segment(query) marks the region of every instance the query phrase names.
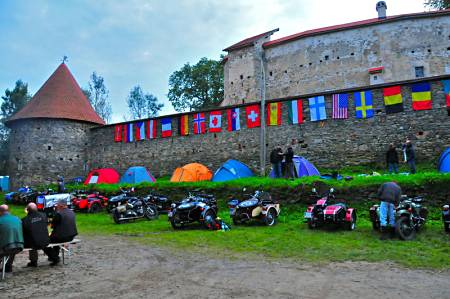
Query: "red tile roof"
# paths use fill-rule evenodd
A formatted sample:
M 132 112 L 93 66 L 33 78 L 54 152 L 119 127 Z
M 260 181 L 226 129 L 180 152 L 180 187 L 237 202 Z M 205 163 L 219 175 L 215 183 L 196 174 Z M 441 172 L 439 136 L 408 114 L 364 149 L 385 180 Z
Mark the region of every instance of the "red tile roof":
M 8 119 L 7 123 L 23 119 L 38 118 L 50 118 L 75 120 L 104 125 L 105 123 L 97 114 L 92 107 L 69 70 L 63 62 L 49 78 L 33 97 L 30 102 L 25 105 L 21 110 Z
M 420 18 L 433 16 L 440 15 L 445 15 L 450 14 L 450 8 L 445 10 L 426 12 L 406 14 L 393 16 L 388 16 L 387 18 L 381 19 L 376 18 L 358 21 L 344 24 L 325 27 L 306 31 L 298 33 L 267 42 L 263 44 L 263 48 L 267 48 L 306 37 L 311 36 L 323 34 L 332 32 L 345 30 L 368 26 L 378 24 L 391 22 L 400 20 Z
M 264 37 L 268 35 L 270 36 L 271 35 L 275 32 L 279 30 L 279 28 L 276 28 L 276 29 L 269 31 L 263 33 L 258 35 L 247 38 L 237 43 L 230 46 L 223 50 L 228 52 L 243 48 L 253 45 L 253 43 L 259 39 Z

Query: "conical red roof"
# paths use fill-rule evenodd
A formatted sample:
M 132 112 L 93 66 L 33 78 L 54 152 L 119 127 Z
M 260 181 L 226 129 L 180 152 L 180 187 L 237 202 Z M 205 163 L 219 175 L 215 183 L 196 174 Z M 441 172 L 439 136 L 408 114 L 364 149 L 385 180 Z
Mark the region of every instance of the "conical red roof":
M 7 123 L 22 119 L 37 118 L 46 118 L 67 119 L 83 121 L 103 125 L 105 123 L 94 110 L 64 62 L 63 62 L 55 71 L 27 104 L 7 121 Z

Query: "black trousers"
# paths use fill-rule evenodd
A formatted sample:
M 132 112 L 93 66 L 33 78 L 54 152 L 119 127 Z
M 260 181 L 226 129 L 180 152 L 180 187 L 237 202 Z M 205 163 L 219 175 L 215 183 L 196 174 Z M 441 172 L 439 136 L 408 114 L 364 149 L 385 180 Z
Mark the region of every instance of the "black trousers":
M 14 263 L 15 254 L 10 254 L 8 255 L 4 254 L 0 254 L 0 258 L 3 262 L 3 257 L 5 256 L 9 256 L 9 258 L 5 266 L 5 268 L 8 272 L 8 270 L 11 271 L 12 269 L 13 261 Z M 0 274 L 1 272 L 1 267 L 0 269 Z
M 46 254 L 51 261 L 55 261 L 59 260 L 60 247 L 58 246 L 54 246 L 56 247 L 47 247 L 43 249 L 45 254 Z M 74 237 L 62 238 L 64 239 L 56 238 L 51 236 L 50 239 L 50 243 L 61 243 L 68 242 L 72 241 Z

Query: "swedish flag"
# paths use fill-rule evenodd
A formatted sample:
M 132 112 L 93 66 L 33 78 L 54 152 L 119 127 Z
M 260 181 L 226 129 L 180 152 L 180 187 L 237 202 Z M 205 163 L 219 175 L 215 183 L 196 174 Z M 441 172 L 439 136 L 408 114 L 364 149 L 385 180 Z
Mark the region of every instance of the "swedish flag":
M 360 118 L 364 119 L 373 117 L 374 116 L 373 105 L 372 94 L 370 90 L 368 91 L 363 91 L 354 93 L 354 97 L 356 112 L 356 118 Z

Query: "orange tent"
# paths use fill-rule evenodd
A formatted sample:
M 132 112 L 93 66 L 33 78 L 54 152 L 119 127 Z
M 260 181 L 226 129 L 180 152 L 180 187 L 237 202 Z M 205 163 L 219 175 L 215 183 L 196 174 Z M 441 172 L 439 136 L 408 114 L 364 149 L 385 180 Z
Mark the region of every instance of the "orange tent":
M 211 180 L 212 176 L 212 172 L 205 166 L 201 164 L 197 163 L 192 163 L 186 165 L 182 167 L 176 168 L 170 180 L 172 182 L 189 182 L 200 181 Z

